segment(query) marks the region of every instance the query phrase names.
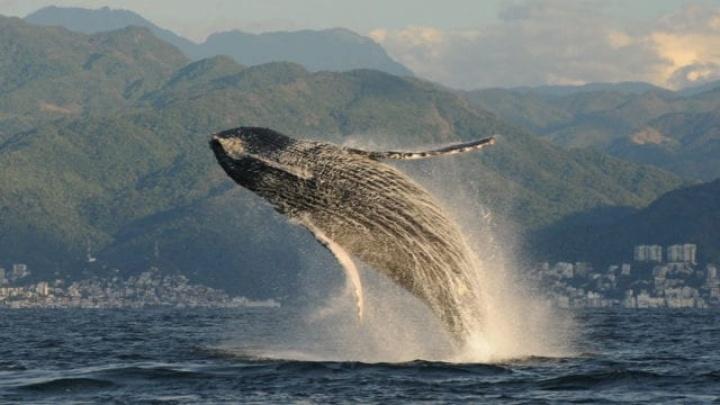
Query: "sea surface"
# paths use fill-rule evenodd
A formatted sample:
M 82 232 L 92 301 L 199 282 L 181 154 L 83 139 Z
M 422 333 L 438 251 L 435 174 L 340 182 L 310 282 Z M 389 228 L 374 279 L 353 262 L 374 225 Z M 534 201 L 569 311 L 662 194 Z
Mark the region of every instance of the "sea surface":
M 0 310 L 0 403 L 267 403 L 414 402 L 452 403 L 471 402 L 534 403 L 720 403 L 720 312 L 709 310 L 586 310 L 573 313 L 581 333 L 576 337 L 577 355 L 549 358 L 535 357 L 485 364 L 438 362 L 418 360 L 396 363 L 344 361 L 294 360 L 303 356 L 293 352 L 292 342 L 284 341 L 287 350 L 272 356 L 262 342 L 271 342 L 293 316 L 291 308 L 247 308 L 239 309 L 70 310 Z

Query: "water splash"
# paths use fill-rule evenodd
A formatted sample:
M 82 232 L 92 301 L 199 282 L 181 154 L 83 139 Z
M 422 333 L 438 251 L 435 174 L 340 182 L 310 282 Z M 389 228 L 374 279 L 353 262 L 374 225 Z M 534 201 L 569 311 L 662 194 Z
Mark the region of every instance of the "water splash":
M 452 161 L 436 161 L 417 169 L 426 171 L 413 177 L 424 180 L 423 185 L 439 197 L 442 206 L 461 228 L 462 237 L 469 248 L 473 285 L 481 299 L 473 305 L 479 305 L 481 316 L 472 322 L 472 331 L 464 346 L 458 349 L 449 360 L 463 362 L 491 362 L 534 357 L 562 357 L 573 356 L 577 353 L 573 345 L 576 334 L 576 326 L 570 314 L 553 307 L 537 286 L 523 274 L 521 265 L 522 253 L 515 250 L 513 223 L 497 221 L 491 210 L 470 189 L 475 188 L 482 190 L 483 184 L 473 185 L 468 170 L 476 170 L 476 161 L 459 159 Z

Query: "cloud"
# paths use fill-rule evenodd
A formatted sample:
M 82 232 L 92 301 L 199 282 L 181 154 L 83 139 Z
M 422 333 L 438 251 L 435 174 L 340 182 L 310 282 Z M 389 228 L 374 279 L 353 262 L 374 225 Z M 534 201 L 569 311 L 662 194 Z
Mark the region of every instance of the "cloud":
M 435 27 L 414 26 L 396 30 L 378 29 L 369 35 L 385 47 L 391 55 L 420 75 L 453 87 L 464 88 L 499 87 L 550 84 L 579 84 L 591 82 L 644 81 L 667 87 L 680 87 L 718 78 L 720 70 L 720 8 L 706 5 L 690 5 L 649 23 L 622 23 L 605 7 L 609 2 L 587 1 L 532 0 L 512 3 L 500 12 L 498 22 L 465 30 L 441 30 Z
M 650 36 L 657 52 L 666 62 L 664 69 L 659 72 L 658 80 L 665 80 L 670 87 L 682 87 L 720 79 L 720 7 L 712 7 L 700 5 L 689 5 L 677 12 L 664 17 L 658 22 Z

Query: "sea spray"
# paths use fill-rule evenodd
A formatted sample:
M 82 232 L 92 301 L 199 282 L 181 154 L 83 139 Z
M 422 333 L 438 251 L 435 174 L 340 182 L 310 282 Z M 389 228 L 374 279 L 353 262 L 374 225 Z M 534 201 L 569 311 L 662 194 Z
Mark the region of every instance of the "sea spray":
M 478 170 L 477 160 L 470 156 L 464 156 L 451 160 L 432 160 L 414 168 L 402 168 L 408 171 L 434 194 L 448 214 L 460 227 L 464 243 L 468 246 L 472 264 L 473 285 L 479 297 L 480 317 L 474 319 L 470 336 L 463 347 L 456 351 L 450 360 L 462 362 L 490 362 L 531 357 L 553 357 L 574 355 L 573 341 L 576 334 L 574 321 L 570 315 L 552 306 L 538 287 L 526 277 L 519 262 L 524 258 L 521 252 L 516 250 L 515 236 L 519 233 L 513 223 L 506 218 L 499 222 L 489 207 L 493 201 L 483 201 L 483 196 L 473 191 L 483 189 L 483 184 L 472 184 L 477 181 L 471 173 Z

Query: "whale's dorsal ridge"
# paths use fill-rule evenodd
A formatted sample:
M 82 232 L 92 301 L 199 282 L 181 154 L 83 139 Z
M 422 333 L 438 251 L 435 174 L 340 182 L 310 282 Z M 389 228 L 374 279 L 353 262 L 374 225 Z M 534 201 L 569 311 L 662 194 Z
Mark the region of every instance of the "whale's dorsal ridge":
M 488 146 L 495 144 L 495 135 L 484 139 L 468 142 L 455 144 L 437 149 L 426 151 L 411 152 L 389 151 L 366 151 L 358 149 L 346 148 L 349 152 L 362 155 L 374 160 L 385 160 L 389 159 L 396 160 L 413 160 L 426 159 L 441 156 L 447 156 L 462 153 L 476 151 Z

